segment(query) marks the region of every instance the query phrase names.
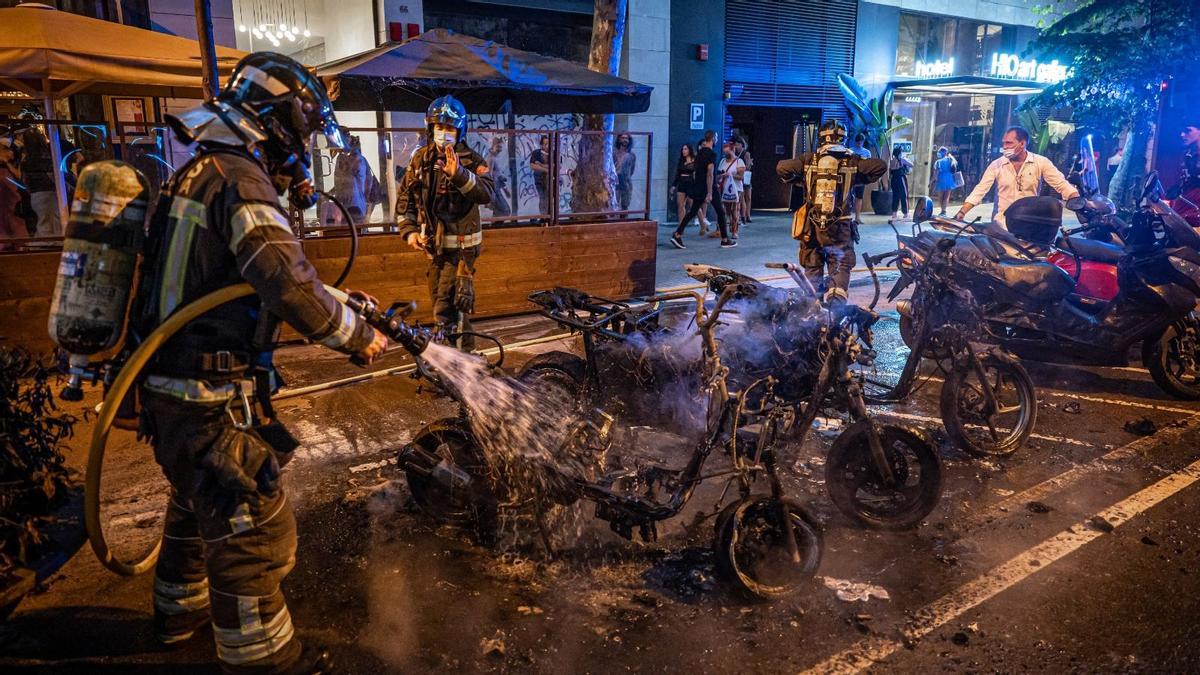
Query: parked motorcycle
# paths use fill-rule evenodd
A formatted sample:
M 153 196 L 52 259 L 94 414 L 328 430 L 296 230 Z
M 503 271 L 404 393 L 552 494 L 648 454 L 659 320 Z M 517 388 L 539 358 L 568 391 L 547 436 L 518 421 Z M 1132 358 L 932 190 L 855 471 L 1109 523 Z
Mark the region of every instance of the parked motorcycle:
M 1140 343 L 1142 361 L 1162 390 L 1180 399 L 1200 400 L 1200 371 L 1197 367 L 1200 327 L 1195 311 L 1200 289 L 1200 237 L 1165 201 L 1156 172 L 1151 174 L 1144 184 L 1138 207 L 1127 228 L 1116 268 L 1118 291 L 1111 301 L 1081 294 L 1078 283 L 1084 264 L 1114 253 L 1109 248 L 1100 249 L 1072 236 L 1079 234 L 1101 235 L 1114 228 L 1111 214 L 1095 216 L 1087 200 L 1071 199 L 1066 207 L 1082 213 L 1086 224 L 1063 232 L 1061 253 L 1072 256 L 1075 274 L 1048 260 L 1051 252 L 1038 250 L 1009 233 L 989 232 L 962 237 L 941 230 L 927 230 L 914 237 L 899 236 L 900 243 L 919 258 L 928 256 L 941 240 L 953 239 L 962 279 L 983 309 L 985 336 L 1026 359 L 1112 366 L 1127 366 L 1129 350 Z M 915 338 L 911 313 L 901 306 L 902 335 L 907 341 Z M 960 232 L 972 228 L 970 223 L 957 223 Z M 903 288 L 894 288 L 890 297 L 895 297 Z M 1092 292 L 1102 287 L 1097 281 Z M 956 221 L 942 221 L 943 227 Z
M 1009 456 L 1023 446 L 1036 425 L 1037 399 L 1034 384 L 1017 357 L 997 345 L 982 351 L 977 345 L 981 338 L 982 310 L 970 291 L 960 282 L 955 238 L 938 239 L 930 252 L 920 256 L 910 246 L 876 256 L 862 255 L 877 288 L 870 308 L 878 301 L 879 287 L 874 266 L 893 259 L 901 275 L 888 299 L 894 299 L 900 289 L 914 283 L 913 298 L 896 303 L 902 317 L 910 323 L 910 352 L 898 377 L 876 371 L 864 372 L 864 395 L 870 403 L 895 403 L 906 399 L 929 379 L 919 373 L 923 359 L 934 359 L 945 376 L 940 395 L 940 411 L 948 436 L 960 449 L 977 456 Z

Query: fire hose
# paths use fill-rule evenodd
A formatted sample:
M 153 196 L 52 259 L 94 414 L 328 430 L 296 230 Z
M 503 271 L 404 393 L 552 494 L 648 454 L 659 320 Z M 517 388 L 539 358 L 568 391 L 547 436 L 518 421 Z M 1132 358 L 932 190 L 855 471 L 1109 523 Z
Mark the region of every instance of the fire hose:
M 175 313 L 147 337 L 129 357 L 104 398 L 92 436 L 85 479 L 84 509 L 86 530 L 90 544 L 101 563 L 113 572 L 126 576 L 133 576 L 148 570 L 156 563 L 161 546 L 161 540 L 140 559 L 129 562 L 118 559 L 107 544 L 100 520 L 100 490 L 103 459 L 109 433 L 121 403 L 149 360 L 165 342 L 190 321 L 225 303 L 254 294 L 253 288 L 247 284 L 239 284 L 217 290 L 193 302 Z M 349 297 L 335 287 L 342 284 L 348 276 L 357 257 L 359 245 L 359 232 L 352 216 L 342 202 L 329 193 L 323 191 L 319 193 L 339 210 L 350 232 L 350 254 L 334 286 L 324 286 L 328 292 L 344 304 Z
M 133 576 L 148 570 L 156 563 L 161 546 L 161 540 L 147 553 L 139 559 L 131 561 L 120 560 L 114 555 L 105 538 L 100 518 L 100 491 L 103 460 L 108 437 L 118 409 L 148 361 L 168 339 L 187 324 L 201 315 L 225 303 L 254 294 L 253 288 L 248 284 L 240 284 L 217 290 L 189 304 L 173 314 L 147 337 L 130 356 L 121 369 L 103 400 L 92 435 L 86 472 L 84 503 L 85 525 L 90 544 L 100 562 L 111 571 L 124 576 Z M 349 296 L 334 287 L 326 286 L 326 291 L 344 304 Z

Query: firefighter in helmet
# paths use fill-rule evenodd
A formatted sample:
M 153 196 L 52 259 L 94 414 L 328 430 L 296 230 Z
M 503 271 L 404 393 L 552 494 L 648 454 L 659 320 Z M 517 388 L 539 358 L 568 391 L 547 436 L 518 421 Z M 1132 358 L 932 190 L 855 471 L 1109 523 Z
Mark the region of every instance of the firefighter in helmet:
M 852 208 L 853 188 L 879 179 L 887 170 L 887 163 L 877 158 L 863 158 L 843 145 L 846 135 L 845 127 L 836 119 L 822 125 L 818 132 L 819 146 L 815 152 L 805 153 L 795 159 L 779 161 L 776 171 L 783 181 L 794 184 L 801 193 L 804 213 L 797 216 L 804 219 L 794 236 L 799 240 L 799 261 L 809 279 L 816 285 L 823 281 L 826 273 L 833 279 L 825 294 L 825 301 L 843 302 L 847 299 L 850 274 L 855 260 L 854 244 L 860 239 Z
M 434 100 L 426 114 L 427 142 L 414 155 L 398 191 L 396 218 L 401 235 L 410 246 L 426 253 L 430 260 L 427 272 L 428 287 L 435 317 L 440 327 L 449 334 L 471 331 L 469 316 L 474 309 L 475 295 L 473 280 L 476 259 L 481 251 L 482 233 L 479 206 L 492 203 L 495 188 L 486 161 L 468 147 L 465 141 L 468 115 L 464 106 L 451 95 Z M 471 350 L 474 340 L 464 334 L 457 343 L 461 349 Z
M 387 339 L 326 292 L 293 233 L 279 203 L 285 192 L 293 206 L 305 210 L 316 202 L 309 175 L 311 135 L 321 131 L 332 147 L 345 147 L 324 85 L 303 66 L 280 53 L 255 53 L 243 58 L 217 98 L 167 120 L 182 143 L 195 143 L 199 150 L 164 186 L 149 228 L 143 280 L 136 301 L 133 330 L 145 336 L 178 309 L 215 290 L 247 281 L 258 295 L 225 304 L 192 321 L 170 339 L 147 368 L 140 391 L 143 408 L 141 434 L 149 439 L 172 488 L 154 584 L 154 621 L 157 638 L 168 645 L 190 639 L 206 622 L 212 624 L 219 661 L 224 672 L 321 672 L 328 669 L 328 653 L 312 645 L 302 649 L 279 584 L 294 566 L 297 543 L 296 522 L 281 485 L 280 470 L 299 443 L 273 418 L 269 396 L 276 387 L 271 355 L 280 319 L 317 343 L 369 361 L 383 352 Z

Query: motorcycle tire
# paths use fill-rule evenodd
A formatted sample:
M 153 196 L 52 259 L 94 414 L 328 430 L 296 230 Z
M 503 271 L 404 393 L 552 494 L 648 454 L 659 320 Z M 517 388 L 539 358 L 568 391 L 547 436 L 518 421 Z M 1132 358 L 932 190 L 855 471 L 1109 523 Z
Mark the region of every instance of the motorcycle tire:
M 439 455 L 479 483 L 479 488 L 469 493 L 463 491 L 455 492 L 432 477 L 410 470 L 405 470 L 407 481 L 414 500 L 420 511 L 441 523 L 474 530 L 484 539 L 496 523 L 498 514 L 498 501 L 490 487 L 490 470 L 481 452 L 464 423 L 454 418 L 433 421 L 418 432 L 411 442 L 430 454 Z
M 1037 397 L 1034 383 L 1022 365 L 989 355 L 981 357 L 982 366 L 990 381 L 1010 383 L 1016 399 L 1014 411 L 1010 405 L 1009 410 L 1017 413 L 1015 424 L 998 429 L 996 437 L 988 438 L 992 431 L 977 420 L 972 420 L 970 408 L 981 403 L 977 375 L 972 367 L 951 369 L 943 385 L 940 398 L 940 411 L 947 434 L 957 447 L 976 457 L 1006 457 L 1012 455 L 1025 444 L 1036 425 L 1037 409 Z M 1008 401 L 1000 400 L 1002 406 Z M 999 376 L 993 380 L 992 374 Z
M 1182 370 L 1180 360 L 1184 355 L 1195 364 L 1200 357 L 1200 351 L 1195 343 L 1196 338 L 1181 335 L 1180 325 L 1176 324 L 1169 327 L 1158 337 L 1147 338 L 1142 345 L 1142 360 L 1157 385 L 1173 397 L 1183 400 L 1200 400 L 1200 377 L 1189 382 Z M 1180 351 L 1191 351 L 1191 354 L 1184 354 Z
M 799 504 L 791 500 L 784 500 L 801 558 L 799 562 L 793 561 L 788 554 L 784 532 L 780 526 L 781 514 L 780 503 L 773 498 L 764 495 L 749 498 L 729 505 L 718 515 L 714 542 L 716 570 L 721 579 L 733 585 L 739 593 L 751 598 L 770 599 L 794 594 L 813 578 L 819 566 L 823 551 L 823 540 L 820 527 L 812 516 Z
M 901 530 L 916 527 L 936 506 L 941 497 L 943 478 L 942 463 L 932 444 L 920 434 L 903 426 L 888 424 L 876 424 L 889 463 L 899 486 L 885 485 L 872 457 L 869 435 L 870 420 L 861 420 L 854 423 L 836 439 L 827 457 L 825 481 L 831 500 L 840 511 L 865 526 L 876 529 Z
M 586 379 L 587 364 L 581 357 L 563 351 L 553 351 L 536 355 L 524 364 L 516 376 L 518 381 L 531 387 L 552 386 L 560 389 L 578 402 L 582 399 Z

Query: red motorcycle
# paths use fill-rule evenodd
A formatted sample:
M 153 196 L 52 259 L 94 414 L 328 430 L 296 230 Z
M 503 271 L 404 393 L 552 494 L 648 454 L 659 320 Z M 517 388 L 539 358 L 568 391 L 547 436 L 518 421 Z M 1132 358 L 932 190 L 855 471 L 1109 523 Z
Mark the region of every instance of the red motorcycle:
M 933 218 L 933 225 L 943 231 L 972 233 L 986 235 L 984 242 L 1002 256 L 1021 259 L 1030 258 L 1043 259 L 1067 272 L 1076 282 L 1076 292 L 1082 302 L 1098 305 L 1112 301 L 1118 293 L 1117 264 L 1123 253 L 1123 236 L 1128 227 L 1117 215 L 1114 204 L 1100 194 L 1087 198 L 1075 198 L 1069 205 L 1083 225 L 1078 228 L 1062 230 L 1063 203 L 1055 197 L 1025 197 L 1013 203 L 1006 212 L 1007 230 L 990 221 L 978 221 L 968 225 L 952 219 Z

